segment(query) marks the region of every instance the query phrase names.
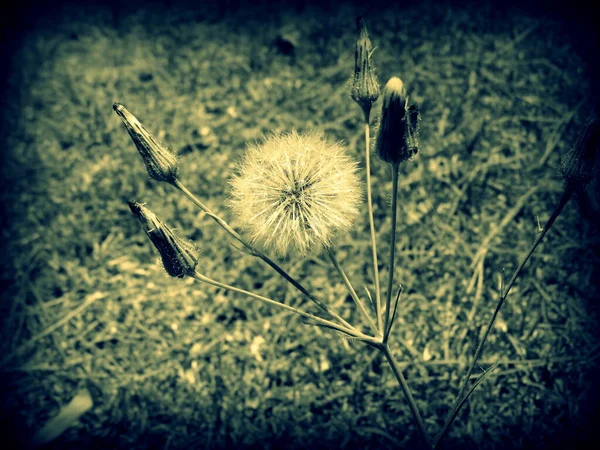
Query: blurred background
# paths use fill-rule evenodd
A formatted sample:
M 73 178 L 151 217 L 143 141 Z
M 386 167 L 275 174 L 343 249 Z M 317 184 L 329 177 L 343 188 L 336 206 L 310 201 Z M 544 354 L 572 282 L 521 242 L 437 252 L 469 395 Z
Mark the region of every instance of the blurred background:
M 125 202 L 142 201 L 173 228 L 202 247 L 201 271 L 209 276 L 313 312 L 313 306 L 262 263 L 230 246 L 228 235 L 172 188 L 150 180 L 135 148 L 112 107 L 114 100 L 125 105 L 154 135 L 180 157 L 181 181 L 233 225 L 240 227 L 226 206 L 230 178 L 247 145 L 272 132 L 323 130 L 330 139 L 342 141 L 364 168 L 362 113 L 350 96 L 356 16 L 364 16 L 375 48 L 373 58 L 381 84 L 398 75 L 421 110 L 421 153 L 401 167 L 396 280 L 406 286 L 391 341 L 431 435 L 438 431 L 455 396 L 481 329 L 493 311 L 502 274 L 510 275 L 552 212 L 563 190 L 558 165 L 598 100 L 598 49 L 595 12 L 574 1 L 556 8 L 533 2 L 345 2 L 289 2 L 148 3 L 144 2 L 21 4 L 3 11 L 2 40 L 1 260 L 0 421 L 6 443 L 20 449 L 57 414 L 68 418 L 45 429 L 44 448 L 392 448 L 415 448 L 419 437 L 392 371 L 373 350 L 241 296 L 192 281 L 169 278 Z M 459 415 L 444 448 L 584 448 L 597 425 L 598 392 L 592 381 L 598 367 L 598 263 L 600 206 L 597 180 L 571 201 L 525 269 L 498 318 L 481 361 L 482 370 L 499 359 L 499 368 L 481 385 Z M 325 255 L 280 260 L 283 267 L 351 322 L 360 318 Z M 339 240 L 338 257 L 356 287 L 373 286 L 366 210 L 350 235 Z M 388 167 L 374 157 L 371 161 L 382 280 L 386 281 L 391 180 Z M 90 394 L 91 406 L 71 401 Z M 375 125 L 381 102 L 374 105 Z

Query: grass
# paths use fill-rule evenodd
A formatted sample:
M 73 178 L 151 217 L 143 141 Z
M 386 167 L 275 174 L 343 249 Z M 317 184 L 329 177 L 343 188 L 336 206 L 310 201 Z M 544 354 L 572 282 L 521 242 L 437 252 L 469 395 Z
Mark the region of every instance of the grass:
M 168 277 L 129 212 L 126 200 L 140 200 L 202 248 L 204 274 L 314 312 L 313 307 L 261 263 L 230 246 L 226 234 L 173 189 L 150 181 L 135 149 L 112 108 L 113 101 L 122 102 L 156 135 L 181 156 L 182 181 L 234 225 L 239 225 L 223 205 L 228 195 L 228 179 L 247 146 L 267 132 L 317 128 L 347 144 L 352 155 L 362 162 L 362 112 L 350 99 L 348 81 L 353 69 L 354 17 L 364 13 L 376 48 L 374 58 L 381 80 L 400 75 L 422 114 L 421 155 L 401 168 L 396 276 L 405 288 L 391 340 L 431 433 L 437 431 L 456 393 L 481 328 L 493 310 L 502 268 L 509 274 L 537 235 L 536 215 L 543 224 L 562 191 L 557 165 L 589 111 L 590 77 L 580 53 L 561 22 L 516 10 L 464 7 L 357 8 L 349 4 L 336 8 L 224 10 L 124 6 L 67 9 L 57 18 L 40 18 L 36 28 L 25 34 L 13 58 L 3 124 L 6 128 L 2 199 L 5 207 L 2 316 L 2 424 L 16 440 L 33 434 L 84 386 L 91 391 L 95 406 L 48 448 L 116 448 L 333 447 L 372 448 L 413 445 L 418 438 L 405 402 L 386 363 L 369 350 L 326 331 L 301 324 L 298 318 L 224 291 Z M 598 394 L 592 382 L 598 354 L 596 312 L 598 231 L 581 198 L 571 202 L 527 267 L 504 306 L 483 357 L 484 368 L 500 357 L 500 367 L 474 394 L 450 433 L 447 448 L 544 448 L 581 443 L 591 435 Z M 358 321 L 358 314 L 325 254 L 304 259 L 287 258 L 281 265 L 346 317 Z M 368 221 L 365 212 L 349 237 L 341 242 L 336 255 L 357 288 L 371 279 Z M 373 158 L 374 209 L 383 281 L 387 276 L 390 187 L 388 166 Z M 295 45 L 294 55 L 283 54 L 273 42 L 279 36 Z

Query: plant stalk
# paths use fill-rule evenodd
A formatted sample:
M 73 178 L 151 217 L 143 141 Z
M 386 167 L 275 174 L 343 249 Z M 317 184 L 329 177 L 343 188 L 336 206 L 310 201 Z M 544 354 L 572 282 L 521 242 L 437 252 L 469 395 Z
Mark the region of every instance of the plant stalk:
M 189 199 L 216 222 L 235 239 L 250 251 L 252 255 L 261 259 L 276 271 L 282 277 L 313 302 L 323 311 L 335 319 L 345 327 L 351 330 L 358 331 L 350 324 L 320 300 L 311 294 L 297 281 L 286 272 L 276 263 L 249 243 L 224 221 L 213 212 L 205 205 L 190 191 L 186 187 L 186 186 L 177 179 L 173 185 L 178 189 Z
M 377 319 L 378 329 L 383 331 L 381 300 L 381 295 L 379 275 L 376 239 L 373 211 L 371 180 L 370 167 L 370 136 L 369 115 L 365 112 L 365 154 L 367 197 L 368 214 L 369 218 L 371 241 L 373 269 L 375 288 L 375 307 Z
M 389 337 L 388 329 L 391 325 L 390 321 L 391 303 L 394 274 L 395 256 L 396 233 L 397 213 L 398 183 L 399 169 L 399 164 L 396 163 L 392 165 L 392 193 L 391 216 L 391 226 L 390 249 L 389 270 L 389 274 L 386 299 L 385 308 L 385 315 L 384 336 Z
M 373 321 L 371 317 L 365 307 L 363 303 L 358 296 L 346 274 L 340 265 L 332 249 L 328 246 L 326 246 L 327 252 L 333 265 L 337 271 L 345 285 L 353 300 L 359 309 L 363 317 L 371 328 L 375 335 L 375 336 L 380 335 L 377 326 Z
M 372 338 L 358 331 L 343 326 L 306 312 L 285 304 L 262 296 L 215 280 L 203 275 L 196 270 L 194 274 L 194 279 L 214 286 L 245 295 L 263 302 L 289 311 L 311 320 L 323 326 L 334 329 L 343 333 L 357 338 L 375 342 Z
M 466 397 L 469 386 L 470 377 L 483 351 L 483 347 L 492 328 L 496 318 L 505 300 L 525 265 L 564 208 L 571 197 L 574 189 L 571 185 L 567 185 L 564 190 L 562 196 L 552 214 L 524 257 L 513 273 L 508 283 L 499 298 L 493 314 L 487 326 L 484 334 L 477 347 L 471 364 L 468 369 L 452 409 L 447 417 L 443 427 L 436 437 L 433 444 L 434 448 L 437 448 L 440 442 L 448 432 L 450 427 L 457 416 L 460 409 L 465 402 Z
M 385 343 L 378 347 L 385 357 L 389 364 L 402 390 L 407 401 L 412 414 L 420 432 L 420 435 L 427 448 L 431 448 L 431 440 L 421 416 L 419 412 L 418 407 L 407 382 L 390 350 L 389 346 Z

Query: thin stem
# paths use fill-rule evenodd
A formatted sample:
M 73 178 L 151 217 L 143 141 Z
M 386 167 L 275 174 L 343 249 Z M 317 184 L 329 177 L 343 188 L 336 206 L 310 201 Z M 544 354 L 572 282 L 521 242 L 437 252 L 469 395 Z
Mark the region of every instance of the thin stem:
M 569 185 L 567 185 L 559 202 L 544 227 L 535 240 L 525 256 L 513 273 L 505 289 L 501 294 L 491 319 L 487 326 L 484 334 L 477 347 L 471 364 L 468 369 L 452 409 L 447 417 L 443 427 L 434 440 L 434 448 L 437 448 L 441 440 L 445 437 L 464 402 L 463 400 L 468 390 L 470 377 L 483 351 L 483 347 L 492 328 L 496 318 L 505 300 L 525 265 L 542 240 L 554 223 L 571 197 L 574 189 Z
M 276 263 L 249 243 L 224 221 L 213 212 L 205 205 L 177 179 L 173 185 L 182 192 L 189 199 L 214 220 L 226 231 L 250 251 L 252 255 L 261 259 L 271 267 L 281 276 L 312 301 L 323 311 L 349 329 L 357 331 L 353 326 L 346 321 L 334 311 L 330 309 L 327 305 L 311 294 L 297 281 L 286 272 Z
M 397 210 L 398 186 L 399 165 L 397 163 L 392 165 L 392 193 L 391 216 L 391 228 L 390 247 L 389 274 L 385 310 L 385 316 L 384 335 L 389 336 L 388 328 L 391 324 L 389 323 L 390 317 L 391 303 L 393 283 L 394 273 L 395 254 L 396 234 Z
M 204 204 L 190 191 L 187 188 L 180 180 L 176 179 L 174 185 L 178 189 L 189 199 L 197 206 L 208 215 L 216 222 L 226 231 L 234 238 L 247 248 L 254 254 L 258 252 L 232 228 L 223 220 L 218 216 Z
M 389 325 L 386 329 L 386 331 L 384 334 L 383 341 L 384 343 L 388 341 L 391 330 L 392 327 L 395 319 L 399 302 L 403 289 L 402 285 L 399 285 L 398 291 L 395 299 L 393 312 L 390 321 Z
M 454 420 L 457 416 L 460 409 L 479 385 L 498 367 L 498 361 L 496 361 L 491 367 L 480 376 L 477 379 L 472 385 L 468 391 L 463 396 L 459 398 L 456 406 L 453 410 L 448 418 L 449 420 L 449 424 L 452 424 Z M 442 437 L 446 435 L 447 429 L 443 434 L 439 434 L 434 440 L 433 448 L 435 449 L 439 443 Z
M 354 330 L 334 323 L 314 315 L 285 304 L 262 296 L 212 279 L 196 271 L 195 270 L 193 278 L 197 280 L 220 288 L 221 288 L 242 294 L 280 308 L 290 311 L 319 324 L 336 330 L 360 339 L 365 338 L 369 339 L 370 337 Z
M 369 117 L 367 113 L 365 113 L 365 147 L 366 175 L 367 197 L 367 201 L 370 229 L 372 253 L 373 268 L 375 287 L 375 307 L 378 325 L 378 329 L 382 331 L 382 319 L 381 296 L 377 252 L 375 229 L 374 222 L 372 196 L 370 166 L 370 134 Z
M 419 412 L 418 407 L 407 382 L 390 350 L 389 346 L 386 343 L 379 347 L 379 348 L 387 360 L 403 392 L 415 421 L 419 429 L 421 437 L 428 448 L 431 448 L 431 440 L 421 416 Z
M 338 261 L 333 250 L 328 246 L 325 247 L 332 263 L 335 268 L 340 276 L 355 303 L 359 309 L 362 315 L 366 320 L 374 333 L 376 335 L 380 334 L 375 323 L 373 321 L 365 307 L 362 301 L 361 301 L 351 283 Z

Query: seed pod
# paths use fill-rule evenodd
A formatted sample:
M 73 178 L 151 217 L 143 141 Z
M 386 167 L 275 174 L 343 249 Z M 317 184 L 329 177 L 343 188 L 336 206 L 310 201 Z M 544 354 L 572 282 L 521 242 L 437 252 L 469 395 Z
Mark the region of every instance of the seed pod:
M 579 134 L 571 150 L 563 156 L 560 167 L 560 171 L 562 176 L 565 181 L 575 187 L 584 187 L 593 179 L 597 171 L 600 142 L 600 118 L 594 113 L 588 119 Z
M 351 94 L 352 98 L 361 106 L 365 115 L 365 120 L 368 120 L 372 104 L 376 101 L 379 95 L 379 85 L 371 59 L 371 55 L 373 51 L 372 46 L 364 20 L 358 16 L 357 21 L 358 34 L 355 46 L 355 66 Z
M 154 138 L 138 120 L 122 105 L 118 103 L 114 103 L 113 108 L 122 120 L 130 136 L 137 148 L 146 166 L 149 176 L 158 181 L 163 181 L 173 184 L 177 178 L 178 164 L 177 157 L 156 141 Z
M 193 275 L 199 259 L 199 252 L 196 246 L 180 238 L 151 211 L 142 204 L 131 201 L 128 204 L 132 212 L 160 254 L 164 268 L 170 276 L 182 278 Z
M 406 99 L 403 82 L 398 77 L 392 77 L 385 86 L 383 93 L 381 121 L 376 141 L 375 147 L 377 155 L 383 160 L 392 164 L 398 164 L 410 158 L 413 154 L 409 147 L 406 104 Z M 414 110 L 408 120 L 417 124 L 418 110 L 415 116 Z M 412 142 L 416 142 L 413 135 Z

